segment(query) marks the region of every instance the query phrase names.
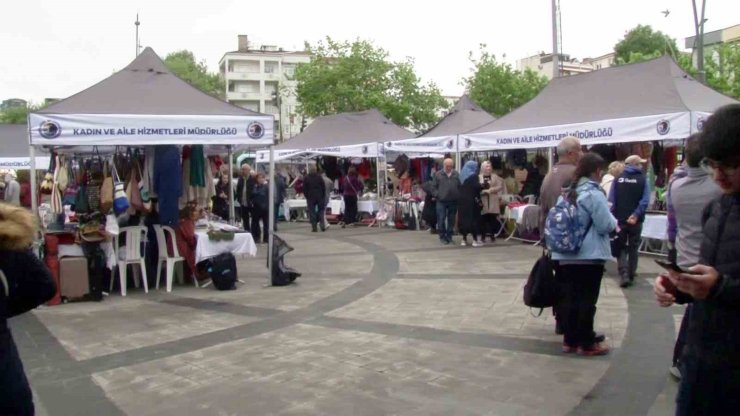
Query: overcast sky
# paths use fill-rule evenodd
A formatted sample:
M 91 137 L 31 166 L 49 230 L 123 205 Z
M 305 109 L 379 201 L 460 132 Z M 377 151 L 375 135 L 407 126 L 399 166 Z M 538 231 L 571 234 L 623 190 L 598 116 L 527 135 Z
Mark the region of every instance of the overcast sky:
M 66 97 L 92 85 L 124 66 L 135 56 L 134 23 L 136 13 L 140 13 L 142 45 L 152 47 L 162 57 L 175 50 L 189 49 L 215 72 L 223 53 L 237 49 L 237 34 L 247 34 L 255 44 L 274 44 L 288 49 L 302 48 L 304 41 L 314 42 L 328 35 L 336 39 L 368 38 L 398 59 L 408 56 L 415 58 L 417 71 L 426 81 L 435 81 L 445 95 L 460 95 L 464 89 L 458 82 L 471 71 L 467 53 L 484 42 L 492 52 L 512 63 L 520 58 L 551 49 L 551 21 L 550 0 L 425 1 L 395 0 L 354 1 L 306 0 L 255 1 L 251 0 L 114 0 L 21 0 L 4 2 L 0 20 L 0 99 L 16 97 L 39 102 L 45 97 Z M 683 39 L 694 32 L 691 0 L 561 0 L 563 51 L 573 57 L 581 58 L 608 53 L 627 30 L 638 24 L 648 24 L 678 39 L 679 48 L 683 48 Z M 707 0 L 707 30 L 714 30 L 740 23 L 740 0 Z M 666 18 L 660 12 L 667 9 L 672 13 Z

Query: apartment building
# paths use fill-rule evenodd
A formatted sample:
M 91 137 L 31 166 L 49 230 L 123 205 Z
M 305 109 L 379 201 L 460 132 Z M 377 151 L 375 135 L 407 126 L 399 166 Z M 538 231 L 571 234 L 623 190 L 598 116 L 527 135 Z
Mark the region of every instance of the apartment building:
M 287 51 L 274 45 L 263 45 L 256 47 L 250 44 L 247 35 L 238 35 L 238 50 L 225 53 L 219 64 L 220 71 L 225 80 L 227 101 L 244 108 L 275 116 L 276 139 L 289 139 L 300 132 L 302 119 L 297 113 L 296 83 L 293 78 L 297 64 L 309 63 L 311 54 L 304 51 Z
M 594 58 L 588 58 L 581 60 L 573 58 L 566 54 L 559 55 L 560 76 L 567 76 L 590 72 L 596 70 L 613 66 L 615 59 L 615 53 L 610 53 Z M 553 54 L 542 52 L 541 53 L 521 59 L 517 61 L 516 68 L 521 71 L 529 69 L 550 79 L 553 77 Z

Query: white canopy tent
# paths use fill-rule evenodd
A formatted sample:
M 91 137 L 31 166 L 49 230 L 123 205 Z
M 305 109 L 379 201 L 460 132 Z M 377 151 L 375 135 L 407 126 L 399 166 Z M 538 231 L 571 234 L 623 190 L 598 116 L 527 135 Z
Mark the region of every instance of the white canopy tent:
M 577 137 L 585 145 L 647 141 L 681 140 L 700 130 L 704 120 L 717 108 L 737 101 L 721 94 L 702 84 L 687 74 L 667 55 L 650 61 L 608 68 L 588 73 L 554 79 L 531 101 L 501 118 L 461 135 L 459 146 L 460 151 L 473 151 L 555 147 L 563 137 L 570 135 Z
M 0 124 L 0 169 L 13 169 L 17 170 L 30 169 L 31 165 L 28 143 L 28 128 L 27 124 Z M 35 166 L 46 168 L 50 162 L 50 156 L 45 152 L 37 152 L 35 158 Z
M 458 153 L 458 135 L 492 122 L 496 119 L 480 107 L 466 94 L 461 97 L 447 115 L 440 120 L 437 124 L 424 134 L 414 138 L 384 142 L 386 152 L 406 153 L 408 156 L 433 154 L 442 155 L 446 153 Z
M 128 66 L 89 88 L 41 110 L 31 113 L 28 118 L 28 125 L 31 161 L 34 166 L 34 148 L 39 146 L 129 146 L 166 145 L 205 145 L 212 152 L 216 149 L 228 149 L 229 164 L 233 173 L 232 151 L 236 148 L 270 147 L 273 143 L 273 117 L 237 107 L 194 88 L 171 72 L 152 48 L 145 48 Z M 275 192 L 270 192 L 270 227 L 272 231 L 274 218 L 272 201 Z M 32 209 L 37 210 L 36 193 L 33 189 Z M 32 167 L 32 186 L 36 187 L 35 167 Z M 233 186 L 231 193 L 233 219 Z M 270 232 L 270 253 L 273 236 Z M 272 256 L 268 255 L 270 267 Z

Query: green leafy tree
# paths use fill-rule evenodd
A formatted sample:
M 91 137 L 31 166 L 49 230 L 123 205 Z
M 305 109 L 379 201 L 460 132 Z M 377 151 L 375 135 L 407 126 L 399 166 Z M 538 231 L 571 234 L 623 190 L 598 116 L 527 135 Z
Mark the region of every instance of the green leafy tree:
M 618 61 L 626 62 L 630 62 L 630 57 L 633 53 L 645 55 L 653 55 L 657 53 L 661 56 L 667 54 L 676 57 L 678 50 L 675 39 L 659 31 L 654 31 L 650 25 L 639 25 L 625 33 L 625 37 L 615 45 L 614 50 Z
M 2 111 L 0 111 L 0 124 L 23 124 L 27 123 L 27 117 L 30 112 L 36 111 L 46 107 L 43 105 L 30 103 L 30 104 L 24 107 L 12 107 Z
M 485 45 L 481 45 L 480 56 L 476 58 L 471 51 L 469 58 L 473 66 L 472 75 L 462 80 L 472 100 L 479 104 L 483 109 L 497 117 L 503 116 L 534 98 L 548 83 L 547 78 L 538 74 L 530 69 L 523 71 L 513 69 L 510 64 L 498 61 L 495 55 L 488 52 Z
M 181 50 L 167 55 L 164 61 L 165 65 L 174 73 L 179 77 L 200 90 L 213 96 L 224 99 L 225 94 L 225 84 L 223 78 L 217 73 L 210 73 L 204 60 L 197 61 L 192 52 L 185 50 Z
M 724 94 L 740 99 L 740 44 L 722 44 L 705 52 L 705 68 L 707 84 L 716 90 Z
M 306 48 L 312 55 L 311 62 L 297 66 L 295 74 L 297 85 L 295 92 L 300 105 L 299 112 L 306 117 L 314 117 L 345 112 L 361 111 L 376 108 L 396 124 L 419 131 L 435 123 L 438 119 L 437 111 L 448 106 L 434 83 L 423 84 L 415 72 L 413 60 L 409 59 L 399 62 L 390 61 L 387 52 L 364 40 L 337 42 L 328 37 L 325 42 L 319 42 L 315 45 L 306 44 Z

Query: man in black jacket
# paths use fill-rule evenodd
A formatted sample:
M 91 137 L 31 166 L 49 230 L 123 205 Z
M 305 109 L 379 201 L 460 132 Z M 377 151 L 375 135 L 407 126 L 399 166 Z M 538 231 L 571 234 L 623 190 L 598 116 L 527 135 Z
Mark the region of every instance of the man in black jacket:
M 740 104 L 732 104 L 720 109 L 706 121 L 701 140 L 705 155 L 702 165 L 713 174 L 714 181 L 722 188 L 723 196 L 709 203 L 702 216 L 703 234 L 698 265 L 689 268 L 687 273 L 667 272 L 657 278 L 654 291 L 660 306 L 669 306 L 674 302 L 691 302 L 693 306 L 689 315 L 687 339 L 681 360 L 681 383 L 677 399 L 677 415 L 714 415 L 735 414 L 740 406 Z
M 324 218 L 326 190 L 323 178 L 318 174 L 315 166 L 309 167 L 309 173 L 304 179 L 303 192 L 307 202 L 307 209 L 313 232 L 317 232 L 317 225 L 321 224 L 321 230 L 325 232 Z
M 235 198 L 240 203 L 240 212 L 243 224 L 243 229 L 249 231 L 250 229 L 251 201 L 251 194 L 257 179 L 252 176 L 250 165 L 245 163 L 241 167 L 241 175 L 238 180 L 237 185 Z
M 633 155 L 625 159 L 625 168 L 621 176 L 615 180 L 608 195 L 612 212 L 618 221 L 619 229 L 617 241 L 618 252 L 617 256 L 621 287 L 625 288 L 633 285 L 638 263 L 638 250 L 641 240 L 642 226 L 650 198 L 650 187 L 643 169 L 646 160 L 637 155 Z

